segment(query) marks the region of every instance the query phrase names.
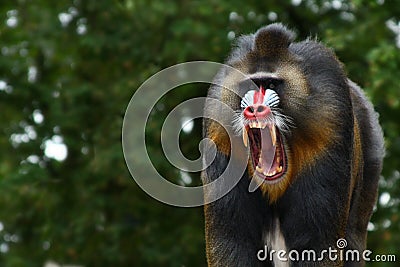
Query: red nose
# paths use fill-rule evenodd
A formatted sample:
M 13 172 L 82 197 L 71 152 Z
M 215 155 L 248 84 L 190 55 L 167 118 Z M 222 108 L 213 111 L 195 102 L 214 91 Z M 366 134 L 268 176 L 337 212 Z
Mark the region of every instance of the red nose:
M 271 113 L 271 109 L 268 106 L 260 104 L 254 104 L 245 108 L 244 113 L 245 118 L 250 120 L 261 119 L 266 118 Z

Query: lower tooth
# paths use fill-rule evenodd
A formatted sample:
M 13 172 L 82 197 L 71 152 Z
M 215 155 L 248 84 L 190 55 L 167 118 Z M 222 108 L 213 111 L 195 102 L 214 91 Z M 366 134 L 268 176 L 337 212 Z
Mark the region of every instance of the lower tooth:
M 283 171 L 282 170 L 282 166 L 279 166 L 277 170 L 279 172 Z
M 264 171 L 264 175 L 268 176 L 272 176 L 276 174 L 276 171 L 272 171 L 272 172 L 265 173 Z
M 263 173 L 263 169 L 258 166 L 256 166 L 256 171 L 260 173 Z

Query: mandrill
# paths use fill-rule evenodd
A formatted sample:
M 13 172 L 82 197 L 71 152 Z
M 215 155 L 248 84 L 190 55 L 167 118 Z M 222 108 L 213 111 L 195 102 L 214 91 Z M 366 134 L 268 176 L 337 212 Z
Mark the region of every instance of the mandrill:
M 210 162 L 202 174 L 203 183 L 208 184 L 219 178 L 230 162 L 245 162 L 245 169 L 236 185 L 222 198 L 205 205 L 205 219 L 206 247 L 208 266 L 250 267 L 261 266 L 364 266 L 367 228 L 377 196 L 378 181 L 382 165 L 384 150 L 382 131 L 378 123 L 378 116 L 360 88 L 347 78 L 342 64 L 331 50 L 320 43 L 309 39 L 301 42 L 294 42 L 294 33 L 279 23 L 260 28 L 255 34 L 240 37 L 235 48 L 225 64 L 243 73 L 239 76 L 223 67 L 215 78 L 216 83 L 209 88 L 208 98 L 216 100 L 232 109 L 234 113 L 226 113 L 219 105 L 206 103 L 203 130 L 204 137 L 216 148 L 216 153 L 204 153 L 204 162 Z M 251 190 L 253 179 L 257 185 Z

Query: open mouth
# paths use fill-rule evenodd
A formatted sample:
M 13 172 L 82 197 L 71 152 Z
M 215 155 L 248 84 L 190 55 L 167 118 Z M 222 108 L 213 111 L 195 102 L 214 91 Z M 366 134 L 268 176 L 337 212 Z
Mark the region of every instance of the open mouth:
M 245 147 L 249 146 L 252 165 L 255 174 L 262 179 L 269 181 L 275 181 L 281 177 L 286 171 L 286 157 L 281 135 L 275 125 L 270 123 L 264 123 L 256 120 L 251 122 L 243 128 L 243 140 Z

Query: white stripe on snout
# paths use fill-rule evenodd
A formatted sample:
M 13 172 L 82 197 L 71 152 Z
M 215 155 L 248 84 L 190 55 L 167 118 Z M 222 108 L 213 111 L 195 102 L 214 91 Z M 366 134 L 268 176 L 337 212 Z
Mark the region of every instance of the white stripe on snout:
M 255 90 L 252 90 L 248 91 L 242 99 L 241 103 L 241 107 L 243 108 L 247 108 L 245 107 L 252 105 L 253 103 L 254 98 Z
M 270 89 L 267 89 L 265 92 L 265 94 L 263 104 L 270 107 L 276 107 L 279 103 L 279 97 L 276 92 Z

